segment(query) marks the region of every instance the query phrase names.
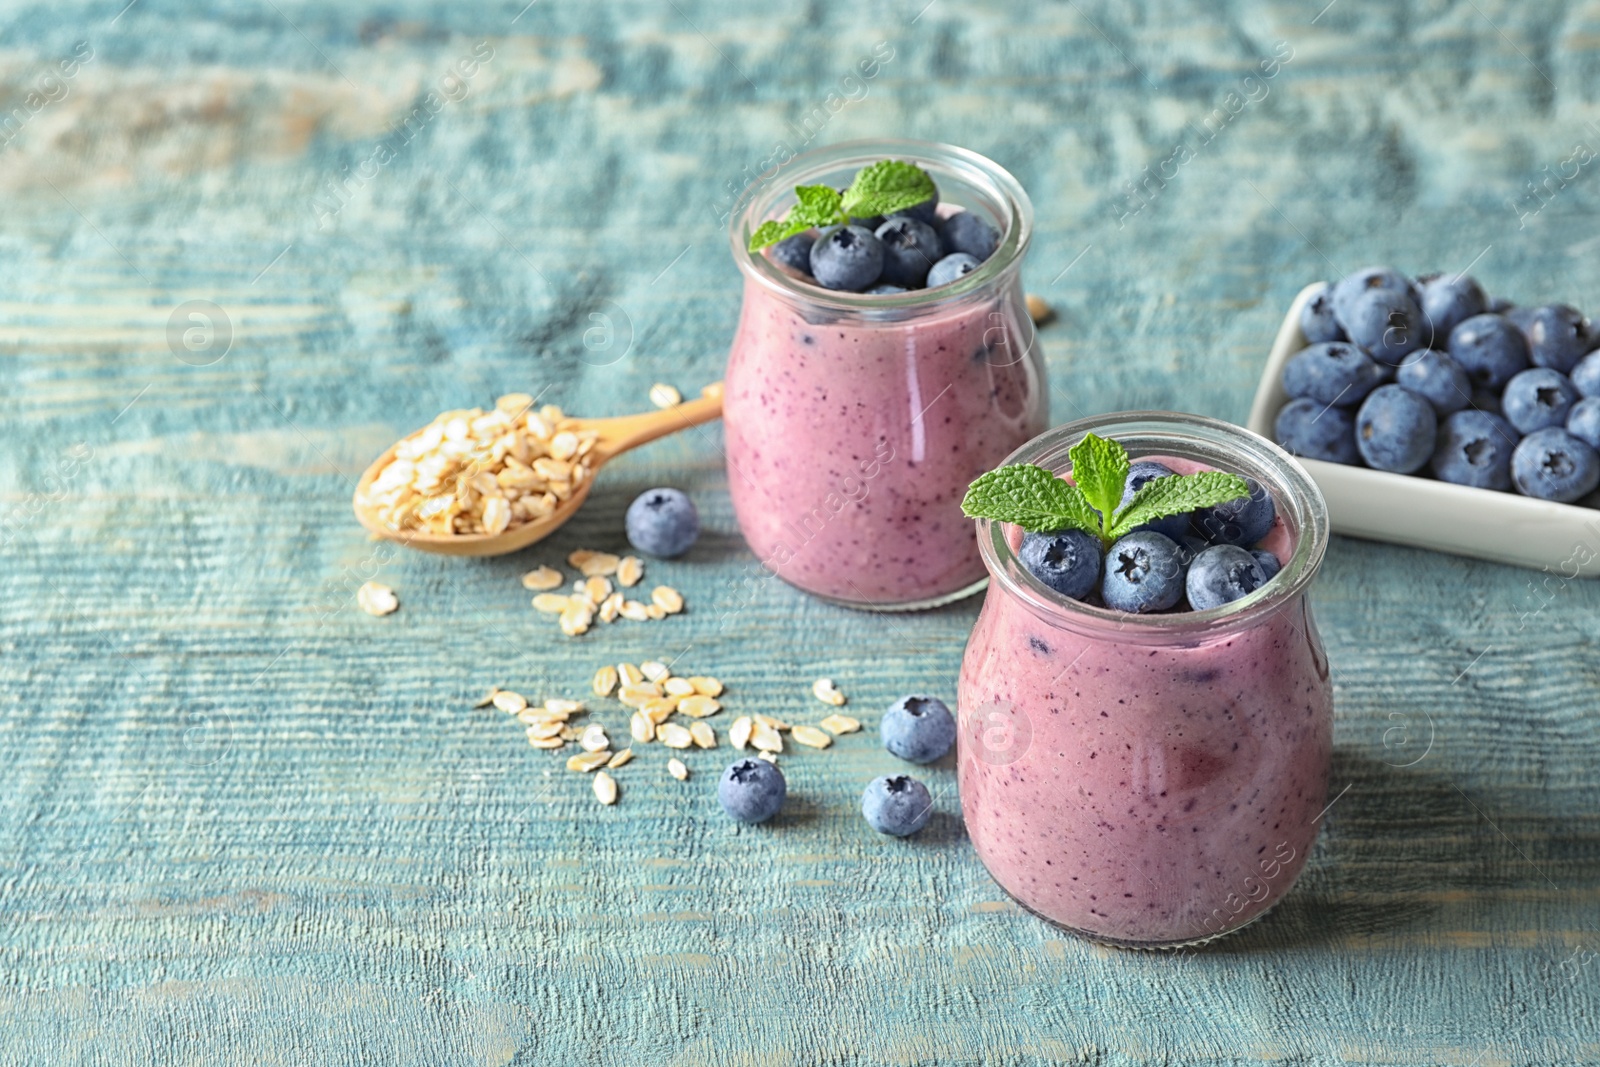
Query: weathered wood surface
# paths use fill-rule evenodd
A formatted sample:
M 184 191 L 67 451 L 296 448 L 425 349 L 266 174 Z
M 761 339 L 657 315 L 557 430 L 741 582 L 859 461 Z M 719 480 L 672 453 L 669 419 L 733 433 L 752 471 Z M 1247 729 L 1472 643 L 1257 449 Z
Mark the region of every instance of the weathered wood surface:
M 492 562 L 374 555 L 347 509 L 353 476 L 384 443 L 442 410 L 530 386 L 577 412 L 637 409 L 656 379 L 690 390 L 718 376 L 739 298 L 718 212 L 778 143 L 896 134 L 964 143 L 1007 164 L 1034 194 L 1040 224 L 1028 282 L 1062 313 L 1046 332 L 1056 415 L 1168 406 L 1241 420 L 1282 309 L 1304 282 L 1379 260 L 1417 271 L 1468 266 L 1498 292 L 1599 306 L 1592 153 L 1600 142 L 1600 4 L 1334 2 L 1205 4 L 824 2 L 762 10 L 728 0 L 484 5 L 120 2 L 10 5 L 0 35 L 0 78 L 13 119 L 0 149 L 5 555 L 0 591 L 0 1063 L 58 1064 L 685 1063 L 1600 1064 L 1599 585 L 1533 582 L 1529 572 L 1350 540 L 1334 542 L 1315 600 L 1338 684 L 1336 803 L 1306 876 L 1271 918 L 1211 951 L 1179 957 L 1108 952 L 1063 937 L 1005 903 L 962 836 L 950 768 L 934 770 L 940 818 L 909 843 L 877 839 L 855 812 L 860 785 L 895 764 L 865 735 L 787 760 L 793 802 L 776 826 L 739 830 L 717 814 L 710 782 L 727 752 L 693 754 L 687 787 L 665 777 L 659 752 L 619 771 L 623 801 L 607 810 L 505 719 L 467 706 L 494 681 L 541 695 L 579 693 L 597 663 L 662 654 L 727 680 L 731 704 L 799 714 L 814 676 L 836 677 L 866 717 L 912 686 L 950 693 L 975 602 L 913 618 L 864 618 L 758 580 L 730 515 L 716 429 L 666 440 L 620 462 L 550 548 Z M 517 573 L 578 546 L 618 547 L 621 510 L 637 489 L 664 481 L 694 492 L 710 531 L 687 560 L 651 569 L 689 595 L 684 617 L 567 640 L 529 610 Z M 232 347 L 175 358 L 167 321 L 189 299 L 225 309 Z M 383 621 L 357 612 L 352 592 L 373 567 L 405 605 Z M 895 54 L 868 83 L 845 78 L 880 41 Z M 485 42 L 493 54 L 461 88 L 440 81 Z M 45 77 L 83 40 L 93 52 L 57 83 Z M 1181 156 L 1134 202 L 1124 184 Z

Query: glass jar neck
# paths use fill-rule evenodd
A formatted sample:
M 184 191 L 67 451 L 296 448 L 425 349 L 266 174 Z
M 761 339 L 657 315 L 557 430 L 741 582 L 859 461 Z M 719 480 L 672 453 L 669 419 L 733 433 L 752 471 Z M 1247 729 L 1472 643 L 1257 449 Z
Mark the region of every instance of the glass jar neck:
M 1032 235 L 1032 204 L 1016 179 L 995 162 L 969 150 L 932 142 L 892 139 L 849 142 L 800 154 L 748 187 L 731 217 L 729 239 L 734 259 L 748 280 L 768 294 L 802 310 L 825 309 L 843 321 L 855 317 L 864 321 L 901 320 L 987 301 L 1016 280 Z M 876 296 L 821 288 L 798 279 L 763 254 L 748 251 L 750 237 L 763 221 L 781 217 L 795 201 L 794 186 L 820 184 L 843 188 L 860 168 L 887 158 L 911 161 L 930 173 L 939 188 L 941 204 L 950 203 L 978 213 L 1002 232 L 1000 242 L 993 254 L 976 269 L 951 284 L 934 289 Z
M 1119 442 L 1133 459 L 1168 457 L 1182 459 L 1255 479 L 1270 493 L 1293 544 L 1279 574 L 1249 596 L 1209 610 L 1169 614 L 1128 614 L 1065 599 L 1038 580 L 1019 561 L 1007 537 L 1008 525 L 983 519 L 977 520 L 980 550 L 994 583 L 990 593 L 1014 598 L 1046 622 L 1096 639 L 1151 645 L 1199 643 L 1242 631 L 1265 620 L 1299 598 L 1316 574 L 1327 548 L 1329 525 L 1325 501 L 1309 474 L 1288 453 L 1248 430 L 1208 417 L 1168 412 L 1125 412 L 1074 421 L 1046 432 L 1013 453 L 1003 462 L 1033 464 L 1059 473 L 1069 469 L 1068 451 L 1089 432 Z

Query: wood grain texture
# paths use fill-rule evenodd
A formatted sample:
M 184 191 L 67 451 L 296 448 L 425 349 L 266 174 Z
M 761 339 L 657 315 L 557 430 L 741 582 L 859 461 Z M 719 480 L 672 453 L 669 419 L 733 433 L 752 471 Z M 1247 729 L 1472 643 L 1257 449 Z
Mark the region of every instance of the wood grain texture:
M 1525 188 L 1600 138 L 1600 5 L 1574 2 L 1132 4 L 821 1 L 762 10 L 730 0 L 465 5 L 141 2 L 11 5 L 0 38 L 0 89 L 26 116 L 0 136 L 0 497 L 7 550 L 0 601 L 0 1064 L 47 1064 L 1242 1064 L 1600 1064 L 1599 586 L 1411 550 L 1336 539 L 1314 599 L 1337 683 L 1335 806 L 1303 880 L 1270 918 L 1209 951 L 1178 956 L 1116 953 L 1064 938 L 1006 903 L 962 835 L 951 767 L 931 771 L 940 815 L 916 840 L 880 840 L 856 813 L 861 785 L 897 765 L 873 740 L 879 708 L 909 688 L 950 694 L 976 602 L 908 618 L 871 618 L 817 603 L 759 575 L 732 522 L 716 428 L 660 441 L 609 468 L 584 512 L 548 545 L 500 561 L 376 555 L 347 511 L 354 476 L 389 440 L 445 409 L 528 388 L 585 415 L 638 410 L 657 379 L 690 392 L 719 376 L 740 298 L 719 212 L 778 144 L 900 134 L 965 144 L 1009 166 L 1033 194 L 1039 227 L 1027 279 L 1061 314 L 1045 332 L 1056 419 L 1129 408 L 1176 408 L 1242 420 L 1281 311 L 1303 283 L 1385 260 L 1410 271 L 1471 268 L 1494 292 L 1600 308 L 1592 164 L 1539 202 Z M 786 759 L 792 802 L 775 825 L 741 829 L 719 816 L 711 785 L 728 752 L 690 752 L 691 782 L 672 782 L 658 750 L 617 771 L 623 799 L 609 810 L 499 714 L 468 709 L 491 682 L 542 696 L 580 694 L 597 664 L 653 655 L 724 678 L 729 708 L 821 717 L 807 687 L 821 673 L 839 680 L 868 731 Z M 696 495 L 708 532 L 687 559 L 650 568 L 690 598 L 685 616 L 568 640 L 531 610 L 515 576 L 580 546 L 614 549 L 633 493 L 667 481 Z M 167 321 L 189 299 L 215 302 L 233 328 L 228 352 L 173 355 Z M 494 55 L 435 114 L 425 96 L 483 41 Z M 354 588 L 375 573 L 402 597 L 398 614 L 374 620 L 355 609 Z M 39 80 L 81 40 L 93 46 L 62 94 Z M 883 40 L 895 57 L 859 88 L 843 80 Z M 1270 80 L 1259 69 L 1281 41 L 1293 55 Z

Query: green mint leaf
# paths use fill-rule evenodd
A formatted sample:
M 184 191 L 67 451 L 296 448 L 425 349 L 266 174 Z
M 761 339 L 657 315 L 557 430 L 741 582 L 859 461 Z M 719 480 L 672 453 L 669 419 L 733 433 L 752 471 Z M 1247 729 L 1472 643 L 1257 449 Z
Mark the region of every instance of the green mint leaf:
M 1119 443 L 1088 433 L 1068 451 L 1072 466 L 1072 477 L 1090 506 L 1096 509 L 1103 518 L 1103 527 L 1108 533 L 1112 526 L 1112 517 L 1120 504 L 1130 465 L 1126 451 Z
M 845 216 L 858 217 L 886 214 L 914 206 L 935 197 L 937 191 L 932 178 L 918 166 L 907 162 L 884 160 L 860 170 L 843 197 L 842 208 Z
M 769 220 L 762 223 L 760 227 L 752 234 L 748 243 L 748 250 L 752 253 L 756 253 L 769 246 L 775 244 L 791 235 L 783 221 Z
M 961 505 L 964 514 L 1014 524 L 1030 532 L 1049 532 L 1069 528 L 1078 529 L 1101 536 L 1101 523 L 1078 488 L 1040 467 L 1026 464 L 1011 464 L 983 474 L 971 483 Z
M 805 228 L 830 226 L 845 221 L 841 208 L 841 197 L 839 192 L 831 187 L 823 185 L 795 187 L 797 202 L 790 211 L 787 220 L 790 226 L 803 222 Z
M 1110 535 L 1113 539 L 1123 536 L 1134 527 L 1153 520 L 1223 503 L 1249 495 L 1249 485 L 1239 476 L 1221 471 L 1205 471 L 1189 475 L 1173 475 L 1156 478 L 1144 484 L 1127 503 L 1118 509 L 1110 526 Z

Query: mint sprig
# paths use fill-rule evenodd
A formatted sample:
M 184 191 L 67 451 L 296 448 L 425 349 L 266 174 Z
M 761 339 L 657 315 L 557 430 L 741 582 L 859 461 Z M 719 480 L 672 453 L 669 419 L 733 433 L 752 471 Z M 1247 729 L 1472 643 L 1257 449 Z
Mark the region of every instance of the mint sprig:
M 1120 503 L 1130 464 L 1125 449 L 1118 443 L 1089 433 L 1069 450 L 1073 483 L 1031 464 L 1011 464 L 983 474 L 971 483 L 961 505 L 964 514 L 1018 525 L 1026 531 L 1042 533 L 1076 529 L 1095 535 L 1107 547 L 1136 527 L 1153 520 L 1219 504 L 1249 495 L 1249 485 L 1240 476 L 1216 470 L 1154 478 L 1139 488 L 1125 505 Z
M 916 164 L 891 160 L 884 160 L 862 169 L 843 193 L 824 185 L 796 186 L 795 191 L 797 201 L 783 220 L 769 220 L 761 224 L 749 239 L 748 248 L 752 253 L 806 230 L 848 223 L 850 218 L 887 214 L 905 209 L 933 198 L 937 192 L 933 179 Z

